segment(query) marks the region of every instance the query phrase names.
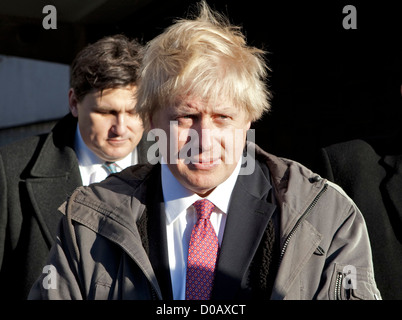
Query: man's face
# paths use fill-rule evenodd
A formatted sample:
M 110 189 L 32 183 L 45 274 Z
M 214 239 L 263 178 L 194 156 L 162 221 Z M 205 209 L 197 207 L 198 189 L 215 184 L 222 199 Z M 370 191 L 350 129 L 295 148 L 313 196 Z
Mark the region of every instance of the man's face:
M 85 143 L 97 156 L 106 161 L 116 161 L 122 159 L 134 150 L 141 138 L 144 130 L 140 118 L 135 112 L 135 107 L 136 101 L 134 97 L 136 86 L 129 86 L 121 88 L 104 90 L 103 92 L 97 91 L 91 92 L 84 96 L 83 101 L 78 102 L 72 89 L 70 89 L 69 95 L 70 109 L 73 115 L 78 118 L 78 124 L 81 135 Z
M 158 140 L 160 151 L 167 162 L 170 170 L 179 182 L 188 189 L 202 196 L 206 196 L 217 186 L 226 180 L 234 170 L 242 154 L 245 143 L 246 135 L 251 123 L 245 112 L 229 104 L 222 103 L 212 106 L 199 99 L 190 97 L 184 99 L 174 106 L 159 109 L 151 118 L 152 129 L 162 129 L 167 136 L 167 140 L 162 139 Z

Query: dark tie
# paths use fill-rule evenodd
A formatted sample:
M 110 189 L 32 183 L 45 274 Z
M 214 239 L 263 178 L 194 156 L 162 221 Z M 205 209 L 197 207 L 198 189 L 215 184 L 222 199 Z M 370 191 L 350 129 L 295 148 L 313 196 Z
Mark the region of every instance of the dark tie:
M 117 173 L 117 165 L 113 162 L 104 162 L 106 163 L 102 163 L 104 164 L 102 165 L 109 174 L 113 173 Z
M 193 204 L 197 212 L 198 219 L 192 231 L 189 247 L 188 255 L 186 281 L 186 300 L 206 300 L 210 299 L 215 273 L 215 269 L 219 248 L 218 238 L 212 225 L 210 219 L 214 204 L 208 200 L 202 199 Z

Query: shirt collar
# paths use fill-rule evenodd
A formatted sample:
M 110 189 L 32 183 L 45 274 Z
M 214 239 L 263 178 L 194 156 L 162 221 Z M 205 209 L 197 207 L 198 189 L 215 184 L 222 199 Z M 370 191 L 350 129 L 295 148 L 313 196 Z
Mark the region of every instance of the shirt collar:
M 137 163 L 134 159 L 136 156 L 136 147 L 133 152 L 128 155 L 124 158 L 115 162 L 117 165 L 121 170 L 130 166 Z
M 189 207 L 197 200 L 201 199 L 201 197 L 184 187 L 173 175 L 162 156 L 161 163 L 162 187 L 165 205 L 167 220 L 169 224 L 175 221 L 181 213 L 185 211 Z M 212 202 L 218 209 L 224 213 L 227 213 L 232 192 L 240 170 L 241 164 L 241 159 L 240 159 L 235 169 L 229 177 L 222 183 L 215 188 L 206 198 Z
M 77 155 L 78 161 L 80 168 L 86 172 L 86 174 L 90 176 L 92 173 L 96 171 L 98 167 L 102 165 L 103 161 L 90 150 L 83 140 L 79 129 L 77 125 L 75 140 L 75 150 Z

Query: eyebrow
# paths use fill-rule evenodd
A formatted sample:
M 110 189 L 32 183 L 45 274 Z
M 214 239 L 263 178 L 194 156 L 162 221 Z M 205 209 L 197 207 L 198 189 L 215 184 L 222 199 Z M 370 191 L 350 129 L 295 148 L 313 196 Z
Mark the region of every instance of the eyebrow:
M 179 105 L 174 109 L 173 113 L 184 113 L 197 114 L 201 112 L 195 107 L 193 107 L 187 103 L 184 103 Z M 236 113 L 236 108 L 232 107 L 225 106 L 221 107 L 222 106 L 217 106 L 212 109 L 213 114 L 214 113 L 223 114 L 231 114 Z
M 93 110 L 98 111 L 104 112 L 117 111 L 116 109 L 110 106 L 106 105 L 96 105 Z M 133 108 L 125 108 L 125 112 L 131 112 L 135 110 L 135 106 L 131 107 Z M 120 110 L 119 111 L 120 113 Z

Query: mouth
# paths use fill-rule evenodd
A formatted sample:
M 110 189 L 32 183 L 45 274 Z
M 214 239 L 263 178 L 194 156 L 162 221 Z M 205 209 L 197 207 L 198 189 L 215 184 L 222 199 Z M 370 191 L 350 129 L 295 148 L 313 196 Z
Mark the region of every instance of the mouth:
M 190 166 L 198 170 L 211 170 L 218 166 L 221 162 L 221 159 L 209 160 L 205 160 L 201 159 L 199 160 L 191 160 L 189 166 Z
M 110 138 L 107 140 L 109 144 L 116 146 L 119 146 L 125 144 L 127 141 L 127 139 L 117 138 Z

